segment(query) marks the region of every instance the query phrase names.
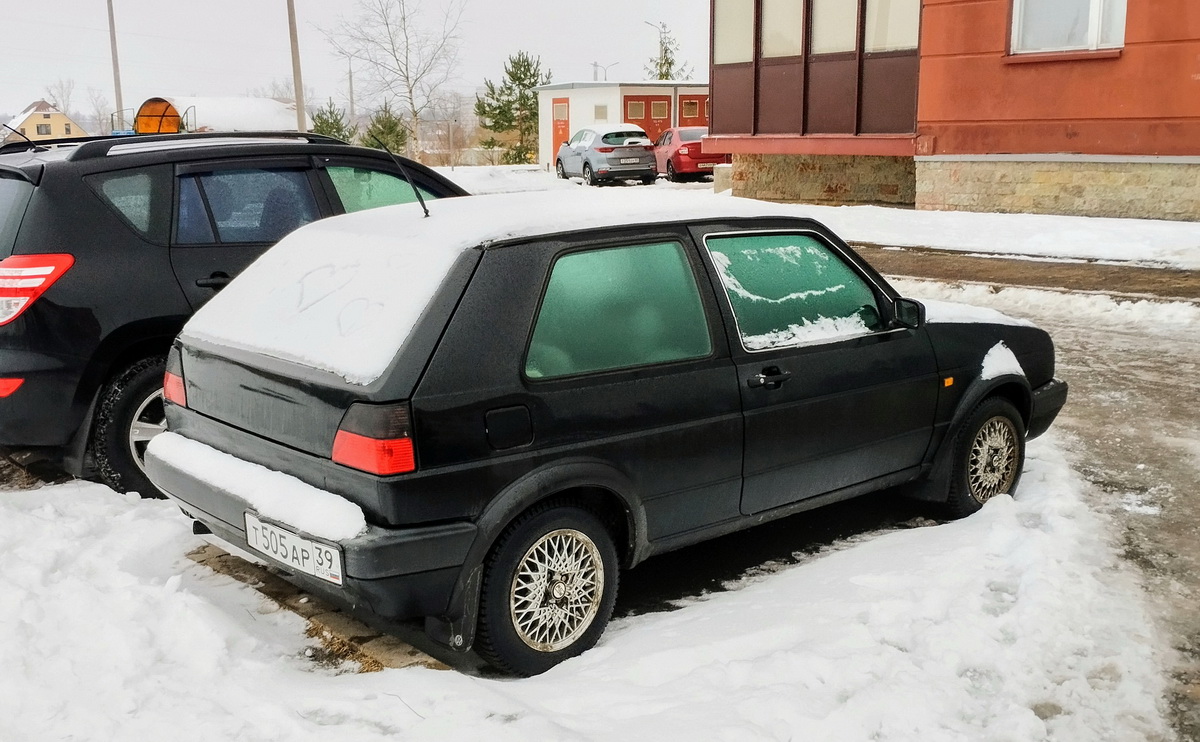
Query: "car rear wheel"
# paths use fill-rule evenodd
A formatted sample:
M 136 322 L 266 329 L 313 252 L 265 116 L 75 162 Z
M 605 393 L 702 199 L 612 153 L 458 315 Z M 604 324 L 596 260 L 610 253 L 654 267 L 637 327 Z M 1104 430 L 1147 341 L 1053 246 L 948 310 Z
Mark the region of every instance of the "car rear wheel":
M 559 179 L 567 179 L 568 177 L 566 173 L 565 174 L 565 169 L 561 160 L 556 162 L 556 174 Z
M 957 437 L 954 453 L 954 467 L 947 504 L 951 517 L 963 517 L 979 510 L 990 499 L 1001 494 L 1011 494 L 1015 491 L 1023 468 L 1025 448 L 1025 430 L 1021 417 L 1013 405 L 1003 398 L 991 397 L 979 404 L 970 416 Z
M 490 664 L 508 673 L 523 676 L 537 675 L 595 645 L 612 615 L 618 584 L 617 556 L 611 536 L 599 518 L 590 511 L 570 505 L 551 505 L 532 509 L 512 523 L 500 537 L 486 561 L 480 608 L 477 651 Z
M 100 398 L 92 440 L 92 453 L 102 480 L 118 492 L 136 491 L 143 497 L 163 497 L 162 493 L 152 485 L 145 472 L 145 450 L 152 438 L 165 430 L 165 417 L 162 395 L 162 382 L 165 366 L 164 357 L 151 357 L 139 361 L 127 367 L 115 376 L 105 388 Z
M 668 159 L 666 166 L 666 173 L 668 181 L 673 182 L 679 182 L 680 178 L 672 162 Z
M 591 186 L 595 186 L 599 185 L 599 181 L 597 180 L 593 171 L 590 165 L 585 164 L 582 171 L 583 179 L 585 184 Z

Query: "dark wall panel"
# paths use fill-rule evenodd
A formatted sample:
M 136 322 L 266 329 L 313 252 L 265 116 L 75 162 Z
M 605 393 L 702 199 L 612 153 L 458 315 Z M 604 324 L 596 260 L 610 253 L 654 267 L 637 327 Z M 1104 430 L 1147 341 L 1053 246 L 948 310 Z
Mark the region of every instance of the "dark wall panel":
M 791 63 L 762 64 L 759 69 L 758 104 L 758 124 L 756 133 L 797 133 L 803 131 L 804 92 L 804 68 L 802 59 Z
M 855 134 L 856 122 L 857 61 L 851 54 L 849 58 L 810 58 L 807 97 L 807 125 L 805 133 L 826 133 Z
M 714 66 L 712 70 L 711 99 L 712 114 L 710 124 L 710 133 L 715 134 L 746 134 L 753 133 L 754 113 L 754 73 L 752 64 Z
M 916 131 L 917 89 L 919 58 L 915 50 L 911 54 L 880 56 L 867 55 L 863 61 L 863 70 L 860 133 L 912 133 Z

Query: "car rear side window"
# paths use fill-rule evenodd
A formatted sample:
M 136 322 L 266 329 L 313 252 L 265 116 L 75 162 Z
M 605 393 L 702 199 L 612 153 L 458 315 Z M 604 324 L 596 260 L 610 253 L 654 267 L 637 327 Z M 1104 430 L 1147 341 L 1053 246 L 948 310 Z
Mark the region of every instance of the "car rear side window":
M 11 254 L 17 233 L 34 187 L 25 180 L 0 173 L 0 258 Z
M 149 167 L 97 173 L 84 178 L 89 185 L 109 207 L 116 211 L 123 220 L 143 237 L 159 244 L 166 244 L 170 223 L 170 166 L 161 165 Z
M 712 351 L 710 334 L 693 272 L 680 243 L 668 242 L 569 253 L 555 261 L 536 322 L 525 363 L 525 375 L 530 378 L 550 378 L 655 364 L 708 356 Z
M 734 236 L 710 236 L 704 241 L 720 274 L 734 314 L 743 347 L 755 351 L 852 336 L 883 329 L 875 295 L 869 284 L 825 244 L 813 236 L 801 234 L 754 234 Z
M 179 217 L 176 238 L 178 244 L 212 243 L 212 234 L 203 227 L 203 222 L 210 219 L 216 230 L 216 241 L 222 243 L 273 243 L 300 226 L 316 220 L 320 215 L 305 171 L 278 169 L 247 169 L 243 170 L 224 170 L 183 178 L 180 187 Z
M 351 167 L 327 167 L 327 171 L 344 208 L 347 213 L 384 206 L 409 203 L 417 200 L 413 187 L 400 177 L 377 170 Z M 421 196 L 427 200 L 435 199 L 437 196 L 420 187 Z

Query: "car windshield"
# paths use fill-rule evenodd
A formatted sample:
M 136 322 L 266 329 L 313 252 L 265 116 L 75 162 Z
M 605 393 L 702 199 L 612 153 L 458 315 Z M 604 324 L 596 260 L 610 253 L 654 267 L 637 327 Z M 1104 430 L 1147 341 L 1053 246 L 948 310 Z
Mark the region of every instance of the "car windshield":
M 679 132 L 680 139 L 685 142 L 697 141 L 707 134 L 707 128 L 697 128 L 693 129 L 681 129 Z
M 613 145 L 620 145 L 625 144 L 627 139 L 646 139 L 648 138 L 645 132 L 638 130 L 630 130 L 628 131 L 612 132 L 603 135 L 601 139 L 604 144 Z
M 0 173 L 0 257 L 6 256 L 11 253 L 18 229 L 34 187 L 26 181 Z

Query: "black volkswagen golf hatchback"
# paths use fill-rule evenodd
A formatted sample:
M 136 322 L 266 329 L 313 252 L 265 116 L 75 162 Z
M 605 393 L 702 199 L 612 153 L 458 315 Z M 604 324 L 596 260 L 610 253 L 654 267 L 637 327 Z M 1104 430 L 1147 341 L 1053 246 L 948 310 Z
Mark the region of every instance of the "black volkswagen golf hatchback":
M 150 477 L 204 530 L 285 570 L 296 583 L 359 611 L 385 618 L 424 617 L 430 636 L 515 674 L 535 674 L 594 645 L 612 614 L 620 570 L 666 551 L 882 487 L 944 503 L 951 516 L 967 515 L 1018 485 L 1026 439 L 1044 433 L 1065 401 L 1066 384 L 1054 378 L 1054 348 L 1045 331 L 989 310 L 903 299 L 832 232 L 789 207 L 687 192 L 647 200 L 629 191 L 520 194 L 448 200 L 432 205 L 429 218 L 407 205 L 329 219 L 299 230 L 272 249 L 188 322 L 165 366 L 168 431 L 153 440 L 146 456 Z
M 161 384 L 165 352 L 190 314 L 277 240 L 300 225 L 331 215 L 415 200 L 414 192 L 388 154 L 320 136 L 272 132 L 74 139 L 51 146 L 17 141 L 0 147 L 0 451 L 27 467 L 87 477 L 98 475 L 116 490 L 155 494 L 144 473 L 144 447 L 163 427 Z M 413 182 L 428 198 L 463 195 L 464 190 L 417 163 L 408 163 Z

